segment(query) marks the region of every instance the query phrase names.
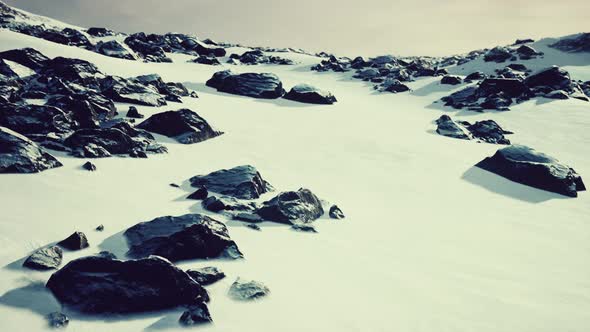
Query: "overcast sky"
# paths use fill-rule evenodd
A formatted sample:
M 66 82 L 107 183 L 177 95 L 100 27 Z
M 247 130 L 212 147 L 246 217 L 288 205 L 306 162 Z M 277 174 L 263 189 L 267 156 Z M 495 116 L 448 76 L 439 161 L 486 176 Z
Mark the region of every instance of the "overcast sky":
M 360 0 L 147 0 L 3 0 L 9 4 L 39 14 L 48 16 L 80 26 L 104 26 L 124 32 L 177 32 L 194 33 L 201 37 L 253 45 L 306 48 L 311 51 L 327 50 L 342 55 L 371 55 L 391 53 L 401 55 L 448 55 L 512 42 L 515 38 L 554 36 L 590 31 L 590 0 Z

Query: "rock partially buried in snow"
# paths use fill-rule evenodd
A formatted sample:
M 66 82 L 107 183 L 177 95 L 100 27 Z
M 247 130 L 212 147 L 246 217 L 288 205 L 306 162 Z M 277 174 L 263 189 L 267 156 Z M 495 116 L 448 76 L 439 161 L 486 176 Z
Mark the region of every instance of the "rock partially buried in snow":
M 86 235 L 82 232 L 76 231 L 71 235 L 67 238 L 57 243 L 57 245 L 69 250 L 80 250 L 88 247 L 89 246 L 88 241 Z
M 191 269 L 186 271 L 193 279 L 203 286 L 209 285 L 214 283 L 224 278 L 225 278 L 225 273 L 215 267 L 206 267 L 202 268 L 196 269 Z
M 254 280 L 249 281 L 238 278 L 230 287 L 229 292 L 230 297 L 236 300 L 244 301 L 255 300 L 268 295 L 270 292 L 269 288 L 262 283 Z
M 440 135 L 455 138 L 468 140 L 473 139 L 473 135 L 461 124 L 451 119 L 451 117 L 447 115 L 443 115 L 438 119 L 436 121 L 437 127 L 436 132 Z
M 214 130 L 205 119 L 201 117 L 196 113 L 188 109 L 181 109 L 177 111 L 170 111 L 154 114 L 137 126 L 139 128 L 173 138 L 177 141 L 183 144 L 191 144 L 201 142 L 221 135 L 223 132 Z
M 209 191 L 242 199 L 255 199 L 260 197 L 260 195 L 273 190 L 272 186 L 263 178 L 256 168 L 250 165 L 243 165 L 228 169 L 224 169 L 213 172 L 207 175 L 193 176 L 190 180 L 192 187 L 200 187 L 205 186 Z
M 454 121 L 447 115 L 442 115 L 436 122 L 438 126 L 437 129 L 437 133 L 444 136 L 467 140 L 476 139 L 489 143 L 496 144 L 510 144 L 509 140 L 505 138 L 504 134 L 512 134 L 512 132 L 504 130 L 493 120 L 484 120 L 471 124 L 466 121 Z
M 132 118 L 138 118 L 136 119 L 144 118 L 144 115 L 139 113 L 138 109 L 134 106 L 130 106 L 126 115 L 127 117 Z
M 69 318 L 64 314 L 60 312 L 53 312 L 49 314 L 48 314 L 46 318 L 47 318 L 49 326 L 53 328 L 65 328 L 69 323 Z
M 208 191 L 206 187 L 204 186 L 200 186 L 202 187 L 198 189 L 187 197 L 187 199 L 198 200 L 203 200 L 207 198 L 208 196 Z
M 90 256 L 74 260 L 52 275 L 46 285 L 60 302 L 67 307 L 87 314 L 120 313 L 132 313 L 168 309 L 184 305 L 191 305 L 205 302 L 209 299 L 206 290 L 187 274 L 165 259 L 155 256 L 143 259 L 124 261 L 97 256 Z
M 283 98 L 304 103 L 319 104 L 332 104 L 337 101 L 335 97 L 330 92 L 326 91 L 320 90 L 310 85 L 306 84 L 298 84 L 291 89 Z
M 86 170 L 91 171 L 96 171 L 97 169 L 95 165 L 92 162 L 88 161 L 85 163 L 84 163 L 82 167 Z
M 16 49 L 0 52 L 0 58 L 12 61 L 27 67 L 31 69 L 36 70 L 43 68 L 50 59 L 41 53 L 36 50 L 32 48 L 24 48 L 22 49 Z
M 27 138 L 7 128 L 0 127 L 0 173 L 34 173 L 43 171 L 49 169 L 62 166 L 62 164 L 54 157 L 45 151 L 34 142 Z
M 266 202 L 257 210 L 257 214 L 266 220 L 289 224 L 300 223 L 309 223 L 317 219 L 323 215 L 324 211 L 318 197 L 309 190 L 301 188 L 297 191 L 282 192 L 272 199 Z
M 52 247 L 43 248 L 39 249 L 32 254 L 24 261 L 23 266 L 31 269 L 40 270 L 46 270 L 55 269 L 62 263 L 63 253 L 62 249 L 56 246 L 50 246 Z
M 202 259 L 224 257 L 235 259 L 243 257 L 237 245 L 230 237 L 225 224 L 207 216 L 198 214 L 188 214 L 176 217 L 170 216 L 160 217 L 147 222 L 140 223 L 126 230 L 124 234 L 130 246 L 128 255 L 136 258 L 147 257 L 151 255 L 161 256 L 172 261 L 177 261 L 191 259 Z
M 442 78 L 440 83 L 444 85 L 457 85 L 462 83 L 462 79 L 458 76 L 451 75 L 447 75 Z
M 192 305 L 185 311 L 183 313 L 179 319 L 179 323 L 185 326 L 190 326 L 211 323 L 212 319 L 209 311 L 205 303 L 201 303 Z
M 577 197 L 577 192 L 586 190 L 586 189 L 581 177 L 571 168 L 561 163 L 554 158 L 522 145 L 513 145 L 499 150 L 491 157 L 487 157 L 476 165 L 478 167 L 506 178 L 513 181 L 540 189 L 572 197 Z
M 341 209 L 336 205 L 332 205 L 329 210 L 329 214 L 330 218 L 335 219 L 344 219 L 345 217 L 345 216 Z
M 565 52 L 577 53 L 582 52 L 590 52 L 590 33 L 583 33 L 571 38 L 565 38 L 558 41 L 548 46 Z
M 132 50 L 122 43 L 116 40 L 109 40 L 111 41 L 104 42 L 100 41 L 96 46 L 96 52 L 100 53 L 107 56 L 112 57 L 130 60 L 137 60 L 138 58 L 133 52 Z
M 265 99 L 273 99 L 280 98 L 285 92 L 281 81 L 275 74 L 269 73 L 252 73 L 234 74 L 228 70 L 226 71 L 218 72 L 213 75 L 213 77 L 206 82 L 207 86 L 215 88 L 219 91 L 239 95 Z

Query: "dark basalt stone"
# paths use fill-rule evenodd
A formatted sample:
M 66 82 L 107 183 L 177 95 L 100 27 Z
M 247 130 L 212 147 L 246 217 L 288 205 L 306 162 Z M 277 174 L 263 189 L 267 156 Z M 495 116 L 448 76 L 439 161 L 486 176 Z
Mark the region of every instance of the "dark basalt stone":
M 188 275 L 192 277 L 196 281 L 203 286 L 209 285 L 214 283 L 224 278 L 225 278 L 225 273 L 215 267 L 204 267 L 197 269 L 191 269 L 186 271 Z
M 208 65 L 221 65 L 221 63 L 218 59 L 214 57 L 204 56 L 200 56 L 192 60 L 191 61 L 191 62 Z
M 457 85 L 462 83 L 462 79 L 458 76 L 450 75 L 445 75 L 447 76 L 443 76 L 440 83 L 446 85 Z
M 45 67 L 40 72 L 45 76 L 58 78 L 65 82 L 76 83 L 81 85 L 87 88 L 98 89 L 99 87 L 100 80 L 104 78 L 104 74 L 101 73 L 95 65 L 85 60 L 61 57 L 57 57 L 47 61 Z
M 493 94 L 502 93 L 509 97 L 514 98 L 524 95 L 530 94 L 530 89 L 522 81 L 518 79 L 506 78 L 488 78 L 481 82 L 480 86 L 478 88 L 477 92 L 479 96 L 488 96 Z
M 211 79 L 206 82 L 207 86 L 215 88 L 219 91 L 233 94 L 266 99 L 273 99 L 280 98 L 285 92 L 282 83 L 276 75 L 271 73 L 254 73 L 234 74 L 229 71 L 216 72 Z
M 0 58 L 18 63 L 31 69 L 36 70 L 43 68 L 50 59 L 41 53 L 36 50 L 32 48 L 25 48 L 21 49 L 16 49 L 0 52 Z
M 127 117 L 132 118 L 138 118 L 136 119 L 144 118 L 144 115 L 139 113 L 138 109 L 134 106 L 130 106 L 126 115 Z
M 80 147 L 73 151 L 74 155 L 80 158 L 102 158 L 111 157 L 111 153 L 104 148 L 93 143 L 89 143 L 81 147 Z
M 222 47 L 218 47 L 214 45 L 207 44 L 199 41 L 196 41 L 195 47 L 194 49 L 199 55 L 203 56 L 207 56 L 222 57 L 226 55 L 226 50 Z
M 326 91 L 320 90 L 310 85 L 306 84 L 298 84 L 291 89 L 283 98 L 290 100 L 306 103 L 317 104 L 332 104 L 337 101 L 335 97 L 330 92 Z
M 157 218 L 151 221 L 139 223 L 123 232 L 130 246 L 128 254 L 132 257 L 147 257 L 151 255 L 156 255 L 164 257 L 172 261 L 177 261 L 191 259 L 202 259 L 222 257 L 226 257 L 235 259 L 243 257 L 236 244 L 229 236 L 226 226 L 221 222 L 204 215 L 196 214 L 189 214 L 177 217 L 167 216 Z
M 52 328 L 65 328 L 69 323 L 69 318 L 64 314 L 60 312 L 53 312 L 49 314 L 48 314 L 46 318 L 47 318 L 49 326 Z
M 571 168 L 561 163 L 554 158 L 522 145 L 512 145 L 499 150 L 491 157 L 487 157 L 476 165 L 478 167 L 506 178 L 513 181 L 540 189 L 561 194 L 570 197 L 577 197 L 577 192 L 586 190 L 586 189 L 581 177 Z
M 443 115 L 438 119 L 436 121 L 437 127 L 436 132 L 440 135 L 455 138 L 469 140 L 473 139 L 473 135 L 461 124 L 451 119 L 451 117 L 447 115 Z
M 96 171 L 97 169 L 95 165 L 89 161 L 85 162 L 87 163 L 84 163 L 82 167 L 86 170 L 91 171 Z
M 306 224 L 293 224 L 291 227 L 292 230 L 300 232 L 314 233 L 318 233 L 314 226 Z
M 202 205 L 206 210 L 214 212 L 229 211 L 254 211 L 256 208 L 255 203 L 243 203 L 239 201 L 233 197 L 225 196 L 218 197 L 214 196 L 210 196 L 202 201 Z
M 47 153 L 34 142 L 22 135 L 7 128 L 0 127 L 0 173 L 34 173 L 43 171 L 48 169 L 63 166 L 54 156 Z
M 230 287 L 228 295 L 235 300 L 246 301 L 255 300 L 268 295 L 270 292 L 269 288 L 262 283 L 253 280 L 249 281 L 238 278 Z
M 504 62 L 512 57 L 512 55 L 509 49 L 502 47 L 495 47 L 487 52 L 484 56 L 484 61 L 487 62 L 492 62 L 490 61 L 501 63 L 499 62 Z
M 23 266 L 31 269 L 38 270 L 44 270 L 57 269 L 61 263 L 63 257 L 63 253 L 62 249 L 56 246 L 50 246 L 52 247 L 42 248 L 37 250 L 32 254 L 24 261 Z
M 259 226 L 255 224 L 247 224 L 246 227 L 247 227 L 254 230 L 258 231 L 262 231 L 261 230 L 260 226 Z
M 165 52 L 164 47 L 168 48 L 171 51 L 167 45 L 163 44 L 163 40 L 156 41 L 153 39 L 160 39 L 161 36 L 153 35 L 147 36 L 145 33 L 141 32 L 140 33 L 136 33 L 129 36 L 123 42 L 128 45 L 132 50 L 140 55 L 144 58 L 146 62 L 172 62 L 172 60 L 166 56 Z
M 583 33 L 571 38 L 562 39 L 548 46 L 565 52 L 577 53 L 582 52 L 590 52 L 590 33 Z
M 148 106 L 162 106 L 166 105 L 165 98 L 153 87 L 147 86 L 139 81 L 126 79 L 114 76 L 110 76 L 101 81 L 101 89 L 103 94 L 115 101 Z
M 73 150 L 80 150 L 86 147 L 92 148 L 95 146 L 99 147 L 105 150 L 110 154 L 128 154 L 136 148 L 139 147 L 139 143 L 135 141 L 128 135 L 119 129 L 111 128 L 101 128 L 99 129 L 82 129 L 78 130 L 64 140 L 64 144 Z
M 398 80 L 394 80 L 393 82 L 387 83 L 382 86 L 384 90 L 385 91 L 394 93 L 398 93 L 408 91 L 411 89 L 406 85 L 402 83 Z
M 336 205 L 332 205 L 329 210 L 329 214 L 330 218 L 335 219 L 344 219 L 345 217 L 345 216 L 341 209 Z
M 77 30 L 70 28 L 65 28 L 62 30 L 56 30 L 50 29 L 40 30 L 35 36 L 46 40 L 65 45 L 75 46 L 80 47 L 87 48 L 91 47 L 92 43 L 89 40 L 84 34 Z
M 491 120 L 485 120 L 476 122 L 472 126 L 467 123 L 467 128 L 471 133 L 475 137 L 485 142 L 495 144 L 504 144 L 509 145 L 510 141 L 503 135 L 508 134 L 512 134 L 512 132 L 502 129 L 495 121 Z
M 236 63 L 249 65 L 266 64 L 291 65 L 295 63 L 292 60 L 283 58 L 277 56 L 267 55 L 261 50 L 254 50 L 245 52 L 241 55 L 233 54 L 230 56 L 230 60 L 238 60 Z
M 201 117 L 196 113 L 188 109 L 182 109 L 175 111 L 170 111 L 154 114 L 137 126 L 139 128 L 173 138 L 177 141 L 184 144 L 191 144 L 201 142 L 221 135 L 224 132 L 216 131 L 210 126 L 205 119 Z
M 556 66 L 553 66 L 537 72 L 531 75 L 524 80 L 524 84 L 530 88 L 541 87 L 548 87 L 554 90 L 571 90 L 572 81 L 568 72 Z
M 111 40 L 104 42 L 100 41 L 96 46 L 96 52 L 107 56 L 117 58 L 131 60 L 136 60 L 137 58 L 135 54 L 123 45 L 123 44 L 116 40 Z
M 179 319 L 179 323 L 185 326 L 190 326 L 211 323 L 212 319 L 208 309 L 205 303 L 201 303 L 192 305 L 185 311 L 183 313 Z
M 206 187 L 204 186 L 203 186 L 188 196 L 187 199 L 198 200 L 203 200 L 207 198 L 208 196 L 208 191 Z
M 260 195 L 273 190 L 272 186 L 267 181 L 263 179 L 261 175 L 256 168 L 250 165 L 243 165 L 228 169 L 219 170 L 206 175 L 193 176 L 190 180 L 192 186 L 197 187 L 206 186 L 208 190 L 217 193 L 242 199 L 255 199 L 260 197 Z
M 469 82 L 478 80 L 482 80 L 486 78 L 486 76 L 483 72 L 477 71 L 478 72 L 474 72 L 466 76 L 464 79 L 465 82 Z
M 80 250 L 88 247 L 89 246 L 88 241 L 86 235 L 82 232 L 76 231 L 71 235 L 67 238 L 57 243 L 57 245 L 58 245 L 66 249 L 74 251 L 75 250 Z
M 208 301 L 209 297 L 205 289 L 187 274 L 165 259 L 155 256 L 137 260 L 124 261 L 97 256 L 90 256 L 74 260 L 52 275 L 47 283 L 47 287 L 62 304 L 69 308 L 89 314 L 122 313 L 120 314 L 143 312 L 175 308 L 182 305 L 194 305 Z
M 38 134 L 43 134 L 45 135 L 50 133 L 63 134 L 69 133 L 77 126 L 72 118 L 61 110 L 53 106 L 24 104 L 15 104 L 7 103 L 0 106 L 0 125 L 11 129 L 25 135 Z
M 90 35 L 97 37 L 101 37 L 112 36 L 115 34 L 113 31 L 106 28 L 100 27 L 92 27 L 86 30 L 86 32 Z
M 266 220 L 289 224 L 300 223 L 309 223 L 317 219 L 323 215 L 324 211 L 321 203 L 318 197 L 309 190 L 303 188 L 296 191 L 283 192 L 272 199 L 266 202 L 257 210 L 257 214 Z

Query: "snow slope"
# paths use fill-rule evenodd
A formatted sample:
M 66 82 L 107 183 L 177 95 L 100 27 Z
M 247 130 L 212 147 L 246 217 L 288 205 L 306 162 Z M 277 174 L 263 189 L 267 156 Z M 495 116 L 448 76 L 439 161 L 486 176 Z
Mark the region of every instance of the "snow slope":
M 87 233 L 92 247 L 79 252 L 65 252 L 66 260 L 108 249 L 122 256 L 126 249 L 120 232 L 136 223 L 160 216 L 202 211 L 198 202 L 183 199 L 191 192 L 186 180 L 191 176 L 243 164 L 253 164 L 279 191 L 306 187 L 340 206 L 348 216 L 342 222 L 326 219 L 317 222 L 318 234 L 297 233 L 282 225 L 264 223 L 262 232 L 257 232 L 229 220 L 230 234 L 247 258 L 241 261 L 196 261 L 179 264 L 183 268 L 215 265 L 224 270 L 229 277 L 209 287 L 214 324 L 201 330 L 222 331 L 455 331 L 501 332 L 588 331 L 590 324 L 590 195 L 582 192 L 576 200 L 520 185 L 472 166 L 495 152 L 498 146 L 446 138 L 435 134 L 433 121 L 446 111 L 463 120 L 493 119 L 515 134 L 509 137 L 513 143 L 527 144 L 572 166 L 588 182 L 590 178 L 590 104 L 576 99 L 553 101 L 537 99 L 512 107 L 510 112 L 484 114 L 444 109 L 434 101 L 460 87 L 441 86 L 436 78 L 426 78 L 410 83 L 413 93 L 380 94 L 346 74 L 310 72 L 309 67 L 320 59 L 305 55 L 280 53 L 300 62 L 294 66 L 230 66 L 235 71 L 275 72 L 287 87 L 304 82 L 333 92 L 340 102 L 332 106 L 312 106 L 284 100 L 261 100 L 219 93 L 203 85 L 219 67 L 184 62 L 186 55 L 170 55 L 176 63 L 160 64 L 121 60 L 7 31 L 0 31 L 0 50 L 32 46 L 48 56 L 76 57 L 94 62 L 103 72 L 125 76 L 157 72 L 167 81 L 179 81 L 198 91 L 200 98 L 161 108 L 138 107 L 145 115 L 188 106 L 227 134 L 195 145 L 182 145 L 160 136 L 170 151 L 165 155 L 151 155 L 149 159 L 113 158 L 95 160 L 98 172 L 81 171 L 82 160 L 55 153 L 65 166 L 33 175 L 0 175 L 0 313 L 2 331 L 46 329 L 43 315 L 60 307 L 42 285 L 51 274 L 20 269 L 23 259 L 35 248 L 64 238 L 76 229 Z M 124 331 L 176 329 L 181 310 L 126 317 L 86 317 L 70 312 L 70 331 Z M 237 303 L 225 294 L 237 276 L 263 281 L 271 290 L 271 296 L 255 303 Z M 590 58 L 584 55 L 564 64 L 574 78 L 589 80 Z M 538 65 L 561 64 L 562 57 L 555 55 L 538 61 Z M 105 232 L 93 231 L 98 224 L 104 224 Z M 119 111 L 124 115 L 128 105 L 118 104 Z M 169 187 L 169 183 L 182 183 L 181 189 Z

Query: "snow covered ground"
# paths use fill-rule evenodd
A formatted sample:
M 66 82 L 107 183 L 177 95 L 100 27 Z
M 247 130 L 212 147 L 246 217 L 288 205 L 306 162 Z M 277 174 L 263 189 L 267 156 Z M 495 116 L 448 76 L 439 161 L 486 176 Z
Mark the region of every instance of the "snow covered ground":
M 263 223 L 263 232 L 256 232 L 235 221 L 228 221 L 231 235 L 247 258 L 237 261 L 199 261 L 180 263 L 181 268 L 217 265 L 229 276 L 209 287 L 214 324 L 201 329 L 216 331 L 440 331 L 517 332 L 589 331 L 590 325 L 590 195 L 582 191 L 576 200 L 521 185 L 472 166 L 500 147 L 438 136 L 433 121 L 445 112 L 464 121 L 492 119 L 515 134 L 509 137 L 513 143 L 525 144 L 555 157 L 574 168 L 588 182 L 590 178 L 590 104 L 579 100 L 533 100 L 511 107 L 512 111 L 479 113 L 446 109 L 434 101 L 461 87 L 439 85 L 440 78 L 424 78 L 410 84 L 412 93 L 381 94 L 347 74 L 310 72 L 309 67 L 321 60 L 307 55 L 280 53 L 299 62 L 296 66 L 229 66 L 234 72 L 275 72 L 287 87 L 306 82 L 334 93 L 339 102 L 331 106 L 312 106 L 284 100 L 262 100 L 219 93 L 204 84 L 219 67 L 184 62 L 190 57 L 172 54 L 173 64 L 121 60 L 11 32 L 0 30 L 0 51 L 30 46 L 49 56 L 74 57 L 94 62 L 102 72 L 124 76 L 157 73 L 166 81 L 182 82 L 199 93 L 200 98 L 160 108 L 137 107 L 146 116 L 168 109 L 190 108 L 226 134 L 199 144 L 183 145 L 158 135 L 158 140 L 166 143 L 170 153 L 143 159 L 117 157 L 95 160 L 98 172 L 82 171 L 83 160 L 54 153 L 65 166 L 32 175 L 0 175 L 0 325 L 2 331 L 33 331 L 46 329 L 45 313 L 61 309 L 43 285 L 51 274 L 21 269 L 22 260 L 35 248 L 62 239 L 75 230 L 86 232 L 92 247 L 78 252 L 65 252 L 66 261 L 107 249 L 121 256 L 127 250 L 120 232 L 134 224 L 161 216 L 203 211 L 198 202 L 183 199 L 191 192 L 187 180 L 192 176 L 244 164 L 252 164 L 279 190 L 293 190 L 303 186 L 342 208 L 348 218 L 338 222 L 327 218 L 317 222 L 318 234 L 297 233 L 282 225 Z M 180 310 L 125 317 L 86 317 L 69 311 L 71 331 L 131 331 L 176 328 Z M 590 80 L 590 55 L 560 55 L 539 45 L 546 58 L 525 62 L 540 67 L 555 64 L 564 66 L 575 79 Z M 233 302 L 225 293 L 237 276 L 263 281 L 271 290 L 271 296 L 254 303 Z M 118 104 L 119 112 L 124 115 L 129 105 Z M 468 74 L 472 68 L 456 69 L 457 74 Z M 93 231 L 98 224 L 104 224 L 105 232 Z M 170 183 L 182 184 L 181 188 L 169 187 Z

